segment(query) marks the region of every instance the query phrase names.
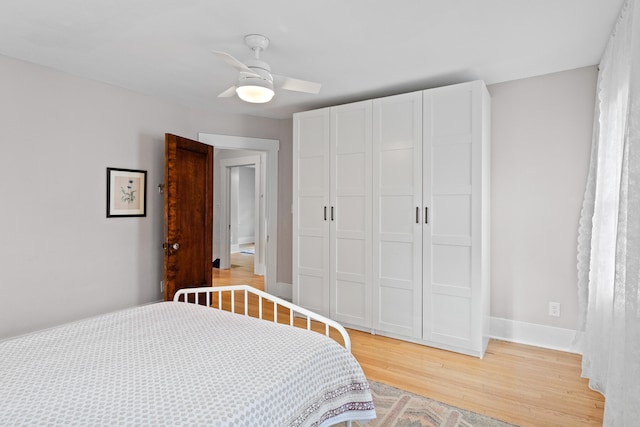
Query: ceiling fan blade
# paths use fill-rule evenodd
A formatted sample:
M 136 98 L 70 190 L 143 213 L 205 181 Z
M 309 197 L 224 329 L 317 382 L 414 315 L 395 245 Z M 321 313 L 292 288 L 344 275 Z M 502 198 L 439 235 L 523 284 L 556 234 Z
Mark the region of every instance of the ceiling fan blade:
M 315 94 L 319 93 L 321 88 L 321 84 L 319 83 L 308 81 L 293 78 L 274 74 L 273 77 L 275 81 L 277 87 L 287 90 Z
M 236 88 L 238 88 L 234 85 L 224 91 L 217 96 L 220 97 L 231 97 L 235 95 L 236 93 Z
M 243 63 L 231 55 L 225 52 L 213 50 L 212 52 L 222 60 L 233 67 L 240 71 L 259 77 L 259 75 L 252 70 Z

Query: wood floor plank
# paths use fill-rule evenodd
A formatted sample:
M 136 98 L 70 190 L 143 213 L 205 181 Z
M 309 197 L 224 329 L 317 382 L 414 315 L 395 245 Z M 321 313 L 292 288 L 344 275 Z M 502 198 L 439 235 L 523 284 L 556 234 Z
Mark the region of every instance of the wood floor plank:
M 349 330 L 352 343 L 352 351 L 368 378 L 449 404 L 522 426 L 595 426 L 602 425 L 604 402 L 602 395 L 589 389 L 587 380 L 580 377 L 581 367 L 581 355 L 573 354 L 496 340 L 491 340 L 483 359 L 353 330 Z M 232 254 L 232 263 L 235 267 L 228 270 L 213 269 L 213 285 L 248 284 L 260 289 L 264 288 L 263 276 L 253 275 L 253 256 L 245 254 Z M 279 320 L 287 321 L 288 312 L 278 314 Z M 249 301 L 250 310 L 254 303 Z

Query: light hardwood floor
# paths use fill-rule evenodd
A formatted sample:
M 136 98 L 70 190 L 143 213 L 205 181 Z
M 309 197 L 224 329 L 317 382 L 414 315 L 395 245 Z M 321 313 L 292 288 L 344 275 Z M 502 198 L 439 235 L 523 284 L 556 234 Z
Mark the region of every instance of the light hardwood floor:
M 491 340 L 484 358 L 480 359 L 455 353 L 353 330 L 348 330 L 352 340 L 352 351 L 369 379 L 381 382 L 443 402 L 522 426 L 575 426 L 602 425 L 604 401 L 602 395 L 589 389 L 587 380 L 580 378 L 581 356 L 573 354 L 496 340 Z M 232 268 L 228 270 L 213 269 L 213 285 L 248 284 L 263 290 L 263 277 L 253 275 L 253 255 L 232 254 Z

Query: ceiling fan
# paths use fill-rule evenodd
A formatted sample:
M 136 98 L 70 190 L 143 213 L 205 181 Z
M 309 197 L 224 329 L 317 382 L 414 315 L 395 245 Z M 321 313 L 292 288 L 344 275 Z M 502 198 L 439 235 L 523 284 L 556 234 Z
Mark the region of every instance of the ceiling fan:
M 230 97 L 236 94 L 244 101 L 254 103 L 265 103 L 270 101 L 274 95 L 274 87 L 281 89 L 316 94 L 320 92 L 321 83 L 312 82 L 279 75 L 271 73 L 271 67 L 265 62 L 260 60 L 260 53 L 268 47 L 269 39 L 263 35 L 255 34 L 249 34 L 244 37 L 245 44 L 254 52 L 254 58 L 247 60 L 243 63 L 228 53 L 220 51 L 213 51 L 218 57 L 239 71 L 239 75 L 237 83 L 218 95 L 218 97 Z

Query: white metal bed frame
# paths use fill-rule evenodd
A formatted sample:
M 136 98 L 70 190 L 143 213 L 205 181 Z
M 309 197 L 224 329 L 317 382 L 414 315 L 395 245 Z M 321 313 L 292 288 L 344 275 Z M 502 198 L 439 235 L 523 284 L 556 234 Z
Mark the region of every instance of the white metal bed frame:
M 277 323 L 279 306 L 289 309 L 289 325 L 293 327 L 301 327 L 294 324 L 294 317 L 299 317 L 306 318 L 306 329 L 310 331 L 317 332 L 312 329 L 312 321 L 318 322 L 324 326 L 324 335 L 330 336 L 330 329 L 333 328 L 341 334 L 344 343 L 344 347 L 351 352 L 351 341 L 347 332 L 344 327 L 335 321 L 296 305 L 290 302 L 247 285 L 234 285 L 230 286 L 220 286 L 208 287 L 186 288 L 178 290 L 174 296 L 174 301 L 179 302 L 200 303 L 200 301 L 204 301 L 208 307 L 212 305 L 212 295 L 217 293 L 218 309 L 222 309 L 223 293 L 230 293 L 231 311 L 235 313 L 235 292 L 243 292 L 244 310 L 244 315 L 249 317 L 248 306 L 247 302 L 249 294 L 258 296 L 258 318 L 263 319 L 263 303 L 265 300 L 273 303 L 274 317 L 273 321 Z M 190 294 L 194 296 L 192 301 L 189 301 Z

